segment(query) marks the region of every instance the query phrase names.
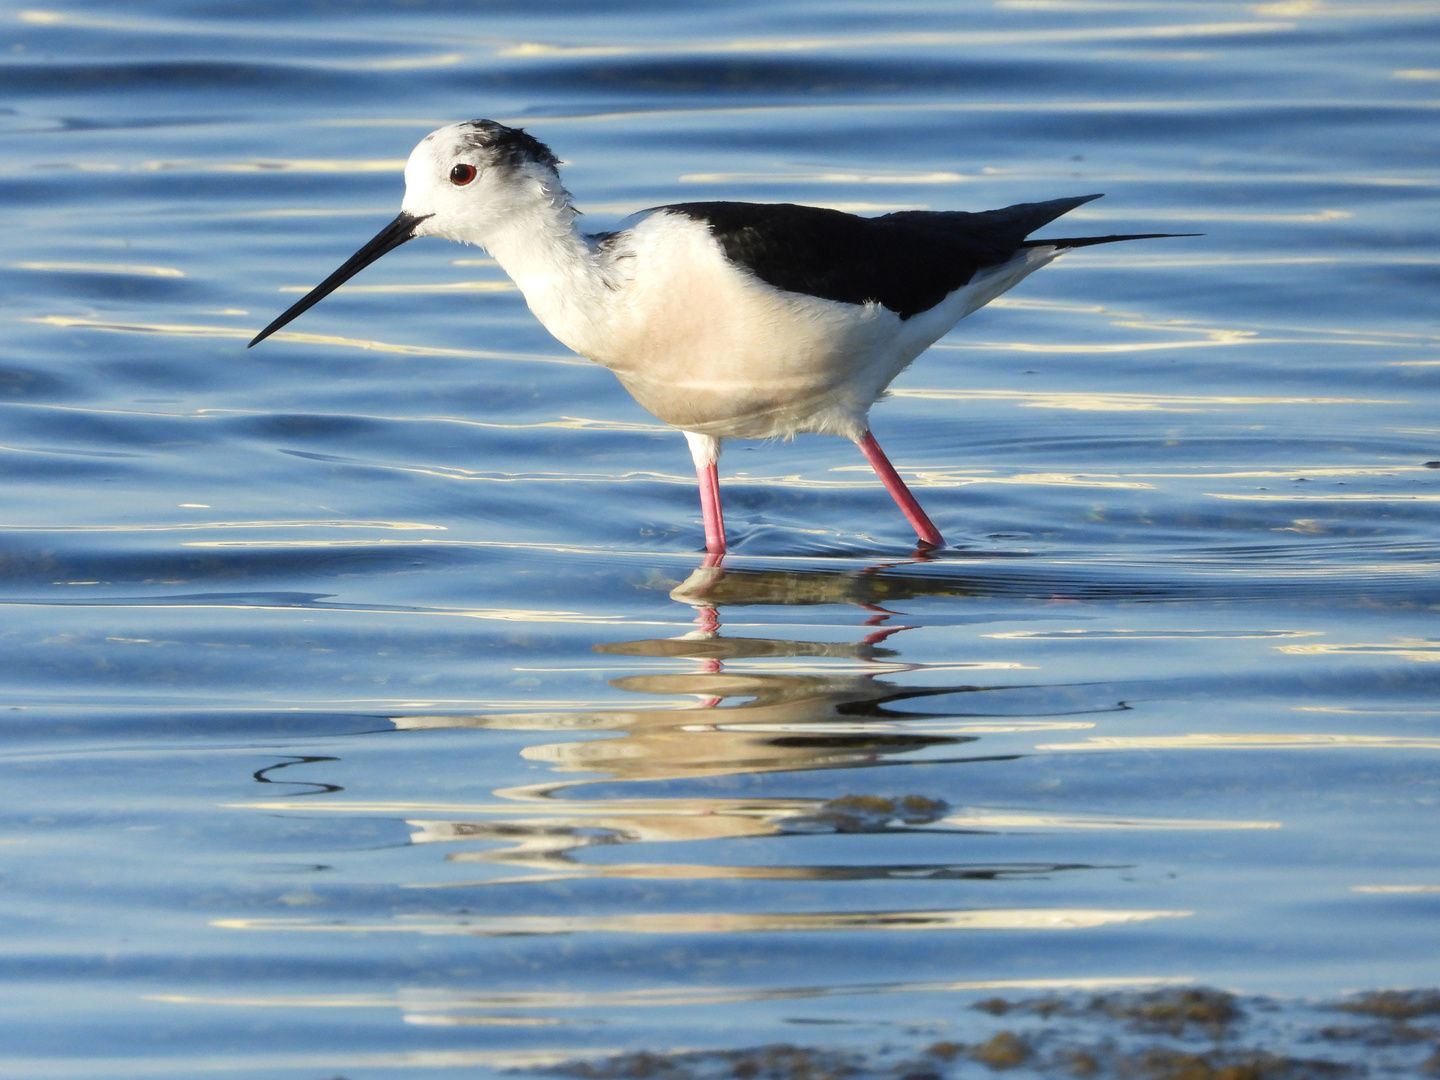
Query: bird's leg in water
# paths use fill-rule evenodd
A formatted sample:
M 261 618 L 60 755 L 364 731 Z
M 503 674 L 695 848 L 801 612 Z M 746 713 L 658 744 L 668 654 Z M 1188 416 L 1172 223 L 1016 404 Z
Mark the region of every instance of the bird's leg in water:
M 695 463 L 699 485 L 699 491 L 705 534 L 707 556 L 718 557 L 726 553 L 726 543 L 718 476 L 719 439 L 690 432 L 684 432 Z M 707 565 L 711 565 L 707 557 Z
M 867 430 L 857 444 L 914 529 L 923 544 L 940 547 L 944 544 L 941 534 L 897 473 L 871 432 Z
M 707 553 L 711 555 L 723 555 L 726 551 L 726 542 L 718 478 L 718 463 L 712 462 L 707 466 L 697 467 L 700 489 L 700 495 L 705 532 Z

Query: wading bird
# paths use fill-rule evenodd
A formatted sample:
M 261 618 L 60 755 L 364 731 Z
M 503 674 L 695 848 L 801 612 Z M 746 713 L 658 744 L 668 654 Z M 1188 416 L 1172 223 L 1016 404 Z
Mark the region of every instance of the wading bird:
M 1173 233 L 1030 240 L 1029 234 L 1099 195 L 1021 204 L 980 213 L 905 211 L 867 219 L 831 209 L 788 204 L 701 202 L 666 205 L 635 214 L 617 231 L 586 235 L 575 227 L 578 213 L 562 183 L 553 151 L 524 131 L 484 119 L 448 125 L 424 137 L 405 164 L 406 190 L 399 215 L 355 255 L 256 336 L 251 347 L 298 316 L 381 256 L 416 237 L 430 236 L 479 245 L 490 253 L 520 288 L 532 312 L 562 344 L 611 370 L 644 409 L 685 434 L 697 469 L 707 552 L 716 557 L 726 550 L 717 468 L 722 438 L 767 438 L 813 432 L 843 436 L 855 441 L 918 534 L 923 549 L 942 546 L 942 536 L 892 466 L 868 428 L 868 411 L 905 367 L 957 323 L 1069 249 Z

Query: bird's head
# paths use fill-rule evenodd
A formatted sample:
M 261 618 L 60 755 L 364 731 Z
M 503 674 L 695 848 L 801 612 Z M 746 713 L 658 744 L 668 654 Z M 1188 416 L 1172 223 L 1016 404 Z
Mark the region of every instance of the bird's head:
M 526 132 L 488 120 L 472 120 L 446 126 L 426 136 L 412 151 L 405 168 L 406 191 L 400 214 L 345 263 L 251 340 L 251 347 L 292 321 L 371 263 L 415 237 L 431 236 L 488 246 L 491 239 L 506 228 L 524 227 L 525 219 L 539 211 L 553 220 L 556 210 L 569 208 L 568 197 L 557 173 L 558 160 L 548 147 Z
M 428 135 L 413 149 L 405 169 L 406 192 L 401 211 L 417 219 L 413 236 L 431 236 L 484 245 L 496 231 L 539 208 L 552 208 L 568 201 L 557 174 L 558 160 L 548 147 L 524 131 L 487 120 L 473 120 L 447 126 Z

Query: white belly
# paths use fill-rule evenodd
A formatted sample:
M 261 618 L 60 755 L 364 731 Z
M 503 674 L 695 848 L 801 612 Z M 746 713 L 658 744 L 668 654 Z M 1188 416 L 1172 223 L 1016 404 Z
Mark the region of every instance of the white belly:
M 721 437 L 765 437 L 820 430 L 850 435 L 890 376 L 889 346 L 896 336 L 899 318 L 881 307 L 843 304 L 774 289 L 729 263 L 703 224 L 673 215 L 657 215 L 638 228 L 633 270 L 611 318 L 603 347 L 587 354 L 611 369 L 644 408 L 676 427 Z

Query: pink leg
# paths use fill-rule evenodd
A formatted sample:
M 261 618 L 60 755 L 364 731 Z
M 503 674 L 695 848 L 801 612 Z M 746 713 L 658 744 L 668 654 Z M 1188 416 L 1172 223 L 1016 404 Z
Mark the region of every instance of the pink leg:
M 712 461 L 707 465 L 697 466 L 697 474 L 699 481 L 700 497 L 706 540 L 707 556 L 719 556 L 727 552 L 718 478 L 718 468 L 716 463 Z
M 695 620 L 701 633 L 711 635 L 718 633 L 720 626 L 719 610 L 714 607 L 702 607 L 697 609 L 697 616 Z
M 941 534 L 899 476 L 869 430 L 857 444 L 918 535 L 921 543 L 940 548 L 944 543 Z

